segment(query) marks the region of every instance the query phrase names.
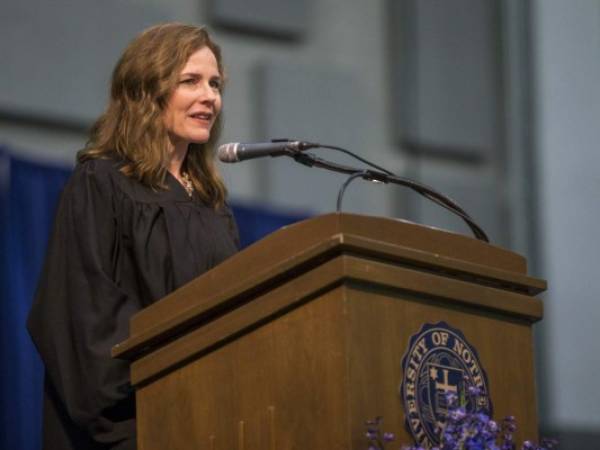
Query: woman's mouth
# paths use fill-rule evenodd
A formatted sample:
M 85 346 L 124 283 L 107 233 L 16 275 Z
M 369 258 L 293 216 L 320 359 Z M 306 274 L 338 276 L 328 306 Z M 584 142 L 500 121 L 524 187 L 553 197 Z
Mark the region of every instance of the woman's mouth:
M 204 123 L 211 123 L 213 117 L 213 113 L 203 112 L 197 112 L 199 113 L 194 113 L 189 116 L 195 120 L 200 121 Z

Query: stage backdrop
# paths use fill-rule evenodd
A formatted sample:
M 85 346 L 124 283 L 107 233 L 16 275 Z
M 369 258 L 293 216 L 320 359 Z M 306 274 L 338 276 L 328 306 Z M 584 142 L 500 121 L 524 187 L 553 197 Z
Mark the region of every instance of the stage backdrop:
M 0 449 L 39 450 L 41 439 L 41 409 L 43 368 L 25 328 L 25 323 L 41 268 L 58 198 L 71 170 L 67 168 L 27 160 L 11 155 L 10 149 L 0 146 L 0 287 L 1 291 L 0 318 L 0 438 Z M 310 214 L 286 213 L 257 206 L 243 205 L 232 201 L 231 205 L 239 227 L 242 246 L 246 246 L 284 225 L 306 218 Z

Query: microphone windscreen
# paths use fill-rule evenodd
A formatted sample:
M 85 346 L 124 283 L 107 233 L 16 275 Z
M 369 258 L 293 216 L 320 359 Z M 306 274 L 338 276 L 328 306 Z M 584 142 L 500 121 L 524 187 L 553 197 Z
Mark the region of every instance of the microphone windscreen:
M 224 144 L 219 147 L 217 151 L 217 155 L 218 159 L 222 162 L 229 163 L 236 162 L 239 160 L 237 156 L 237 149 L 238 143 L 230 143 L 228 144 Z

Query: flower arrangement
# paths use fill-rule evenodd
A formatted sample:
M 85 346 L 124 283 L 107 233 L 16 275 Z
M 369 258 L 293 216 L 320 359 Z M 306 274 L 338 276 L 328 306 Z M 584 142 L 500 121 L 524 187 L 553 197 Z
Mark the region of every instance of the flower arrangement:
M 439 431 L 439 445 L 430 450 L 517 450 L 517 445 L 514 441 L 513 435 L 517 428 L 516 419 L 512 416 L 508 416 L 499 424 L 493 420 L 485 413 L 480 411 L 468 412 L 464 406 L 459 405 L 458 398 L 454 393 L 447 393 L 446 397 L 448 404 L 448 413 L 445 422 Z M 389 443 L 395 440 L 395 434 L 381 431 L 382 417 L 377 417 L 376 419 L 367 421 L 366 437 L 368 441 L 368 450 L 384 450 Z M 539 445 L 527 440 L 521 445 L 521 450 L 556 450 L 558 445 L 555 440 L 543 439 Z M 471 386 L 468 390 L 469 395 L 475 397 L 479 395 L 478 389 Z M 401 450 L 427 450 L 419 446 L 403 446 Z

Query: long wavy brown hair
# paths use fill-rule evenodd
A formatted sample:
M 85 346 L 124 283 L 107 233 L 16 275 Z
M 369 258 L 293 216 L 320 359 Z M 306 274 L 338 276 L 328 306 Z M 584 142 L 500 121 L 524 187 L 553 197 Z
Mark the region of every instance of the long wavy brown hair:
M 224 79 L 221 52 L 204 28 L 178 23 L 167 23 L 148 28 L 135 38 L 125 50 L 113 71 L 109 103 L 105 111 L 93 125 L 87 146 L 77 154 L 79 163 L 89 159 L 110 157 L 117 154 L 124 162 L 121 172 L 155 189 L 166 189 L 168 134 L 163 118 L 163 113 L 179 80 L 180 73 L 192 54 L 198 50 L 207 47 L 214 53 L 220 75 Z M 226 189 L 216 169 L 214 161 L 214 147 L 221 130 L 221 114 L 214 123 L 208 142 L 201 144 L 190 144 L 182 169 L 188 173 L 195 189 L 205 203 L 215 208 L 223 206 L 226 195 Z

